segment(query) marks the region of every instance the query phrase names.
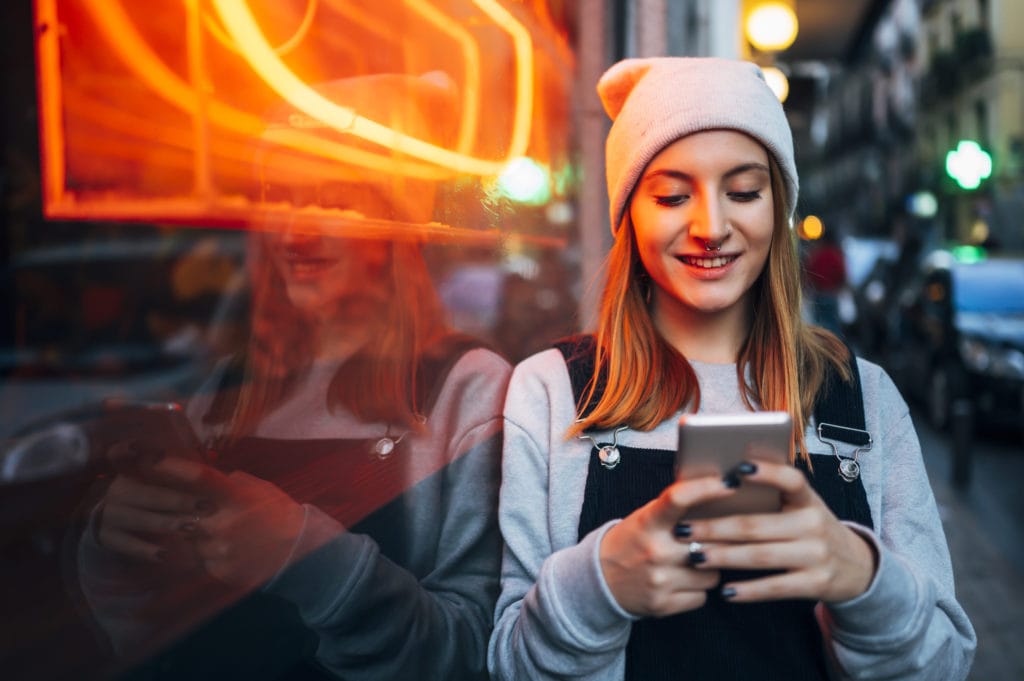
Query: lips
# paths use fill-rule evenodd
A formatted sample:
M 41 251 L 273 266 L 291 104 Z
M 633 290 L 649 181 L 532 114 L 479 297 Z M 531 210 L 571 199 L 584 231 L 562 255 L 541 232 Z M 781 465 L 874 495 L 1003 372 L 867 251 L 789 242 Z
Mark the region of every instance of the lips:
M 336 259 L 305 257 L 290 255 L 282 259 L 283 264 L 285 265 L 292 276 L 299 277 L 315 275 L 330 269 L 333 265 L 337 263 Z
M 732 255 L 698 256 L 677 256 L 677 259 L 684 264 L 691 266 L 709 270 L 724 267 L 736 260 L 740 256 Z

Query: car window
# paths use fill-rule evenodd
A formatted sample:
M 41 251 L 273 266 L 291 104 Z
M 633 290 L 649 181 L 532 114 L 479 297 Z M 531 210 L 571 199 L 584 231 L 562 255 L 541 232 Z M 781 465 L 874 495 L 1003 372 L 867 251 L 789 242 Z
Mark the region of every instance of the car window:
M 1009 262 L 990 261 L 980 264 L 956 268 L 954 275 L 954 303 L 957 310 L 963 312 L 1010 314 L 1024 314 L 1024 262 Z

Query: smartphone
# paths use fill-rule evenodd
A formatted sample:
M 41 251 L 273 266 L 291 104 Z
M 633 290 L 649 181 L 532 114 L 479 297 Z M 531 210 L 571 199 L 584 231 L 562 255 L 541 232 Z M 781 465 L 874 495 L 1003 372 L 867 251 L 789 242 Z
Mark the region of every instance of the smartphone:
M 146 401 L 109 399 L 103 402 L 102 415 L 93 433 L 102 451 L 106 452 L 109 462 L 118 472 L 143 473 L 145 468 L 168 456 L 177 456 L 201 462 L 205 459 L 202 443 L 187 417 L 183 406 L 177 402 L 167 401 Z
M 679 443 L 676 455 L 676 479 L 723 475 L 744 460 L 786 463 L 792 436 L 792 421 L 788 413 L 769 411 L 731 414 L 686 414 L 679 419 Z M 781 492 L 775 488 L 744 481 L 732 496 L 708 502 L 693 508 L 687 514 L 687 518 L 708 518 L 729 515 L 778 511 L 781 507 Z

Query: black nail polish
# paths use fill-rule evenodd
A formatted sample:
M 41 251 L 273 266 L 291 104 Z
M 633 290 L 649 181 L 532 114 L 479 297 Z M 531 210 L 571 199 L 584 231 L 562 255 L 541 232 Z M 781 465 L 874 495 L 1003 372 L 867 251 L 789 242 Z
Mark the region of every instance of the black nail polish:
M 721 597 L 725 599 L 730 599 L 734 597 L 737 593 L 735 588 L 731 587 L 722 587 L 719 592 Z
M 730 472 L 723 475 L 722 482 L 725 487 L 732 489 L 738 488 L 741 483 L 740 479 L 734 472 Z
M 673 533 L 675 537 L 680 538 L 687 538 L 691 536 L 692 530 L 689 524 L 681 522 L 675 525 L 673 529 Z
M 697 551 L 695 552 L 690 552 L 687 557 L 687 564 L 690 566 L 694 566 L 706 562 L 706 555 L 701 551 Z

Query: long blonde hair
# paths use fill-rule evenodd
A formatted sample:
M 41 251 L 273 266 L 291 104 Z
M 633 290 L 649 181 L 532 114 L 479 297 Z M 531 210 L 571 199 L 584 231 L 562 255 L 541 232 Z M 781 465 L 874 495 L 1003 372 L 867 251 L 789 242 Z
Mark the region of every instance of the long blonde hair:
M 663 338 L 654 325 L 647 301 L 648 288 L 653 284 L 642 265 L 628 211 L 607 260 L 607 277 L 601 301 L 596 339 L 597 352 L 595 371 L 578 405 L 579 412 L 594 396 L 600 371 L 607 382 L 593 409 L 569 429 L 570 437 L 591 428 L 602 429 L 625 425 L 637 430 L 649 431 L 681 409 L 698 410 L 701 394 L 694 370 L 684 356 Z M 801 315 L 800 265 L 794 235 L 789 225 L 785 188 L 779 167 L 769 153 L 774 228 L 766 266 L 753 286 L 753 323 L 737 359 L 737 377 L 747 407 L 789 412 L 794 422 L 790 459 L 806 458 L 804 432 L 830 365 L 846 380 L 850 380 L 848 348 L 832 333 L 804 322 Z
M 420 365 L 426 353 L 448 332 L 442 308 L 418 245 L 397 240 L 388 244 L 391 259 L 384 272 L 390 294 L 387 303 L 381 306 L 369 344 L 338 369 L 328 389 L 328 408 L 345 407 L 363 422 L 389 421 L 409 429 L 420 429 L 423 405 L 418 404 Z M 232 440 L 252 433 L 262 419 L 292 393 L 315 360 L 309 329 L 313 320 L 289 302 L 283 280 L 266 253 L 262 240 L 255 234 L 249 252 L 249 273 L 252 283 L 250 342 L 243 358 L 240 386 L 217 408 L 211 409 L 209 420 L 229 423 L 227 439 Z

